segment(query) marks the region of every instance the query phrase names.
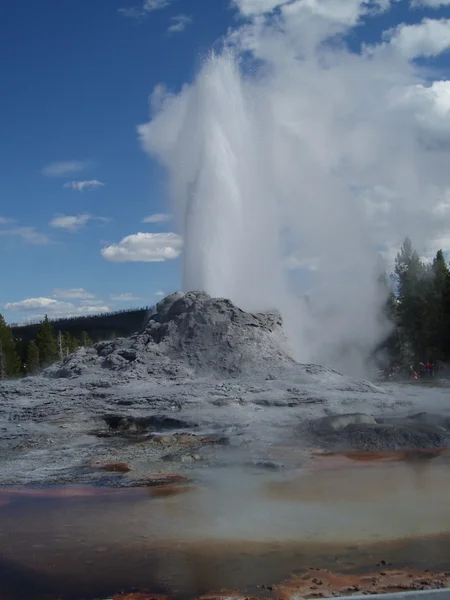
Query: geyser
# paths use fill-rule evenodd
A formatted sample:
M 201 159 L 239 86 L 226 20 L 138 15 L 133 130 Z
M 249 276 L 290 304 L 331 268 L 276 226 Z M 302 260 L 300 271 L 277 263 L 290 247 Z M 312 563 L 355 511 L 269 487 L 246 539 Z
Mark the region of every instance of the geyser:
M 213 296 L 227 297 L 246 310 L 280 309 L 288 335 L 300 361 L 316 362 L 362 375 L 367 355 L 386 332 L 386 323 L 380 323 L 380 308 L 385 298 L 376 285 L 376 269 L 380 251 L 390 262 L 405 235 L 411 235 L 419 245 L 435 238 L 444 224 L 431 210 L 450 181 L 443 168 L 445 151 L 434 143 L 431 130 L 424 133 L 423 103 L 414 102 L 422 80 L 412 61 L 382 44 L 357 53 L 347 48 L 342 38 L 365 12 L 365 4 L 354 3 L 355 19 L 338 11 L 316 10 L 318 4 L 294 0 L 265 15 L 241 0 L 235 2 L 249 20 L 228 35 L 224 52 L 208 57 L 194 82 L 173 95 L 158 85 L 153 97 L 151 121 L 138 129 L 145 150 L 166 168 L 177 228 L 184 237 L 184 290 L 204 290 Z M 309 309 L 303 300 L 308 292 Z M 431 209 L 424 217 L 424 207 Z
M 164 160 L 170 165 L 177 165 L 171 185 L 178 225 L 183 233 L 185 244 L 183 285 L 185 290 L 204 290 L 213 296 L 230 298 L 245 309 L 273 308 L 279 305 L 283 276 L 280 242 L 280 216 L 277 209 L 276 192 L 271 185 L 266 144 L 257 111 L 256 99 L 241 75 L 235 58 L 230 51 L 220 56 L 212 55 L 199 76 L 196 84 L 183 99 L 183 115 L 178 115 L 182 119 L 172 123 L 177 140 L 164 154 Z M 170 121 L 174 116 L 169 109 L 167 117 Z M 173 107 L 177 112 L 178 102 Z

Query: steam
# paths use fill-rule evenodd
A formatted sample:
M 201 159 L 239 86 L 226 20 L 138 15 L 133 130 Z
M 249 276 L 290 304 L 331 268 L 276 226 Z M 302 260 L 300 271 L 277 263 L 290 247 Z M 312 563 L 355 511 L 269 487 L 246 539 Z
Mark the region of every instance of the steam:
M 159 85 L 153 95 L 151 121 L 138 129 L 145 149 L 167 169 L 174 214 L 185 245 L 183 286 L 186 290 L 202 289 L 215 296 L 226 296 L 247 310 L 280 308 L 299 360 L 315 362 L 361 374 L 368 353 L 387 331 L 378 318 L 383 298 L 376 285 L 376 273 L 380 252 L 389 266 L 403 238 L 409 234 L 418 248 L 431 255 L 437 245 L 450 247 L 445 228 L 450 225 L 449 172 L 444 169 L 447 153 L 445 133 L 437 124 L 444 111 L 415 64 L 387 42 L 352 53 L 342 37 L 354 26 L 367 4 L 350 3 L 346 11 L 333 11 L 334 4 L 297 0 L 268 15 L 253 15 L 251 1 L 237 0 L 249 21 L 228 35 L 222 54 L 209 56 L 195 81 L 173 96 Z M 308 291 L 308 307 L 303 299 Z

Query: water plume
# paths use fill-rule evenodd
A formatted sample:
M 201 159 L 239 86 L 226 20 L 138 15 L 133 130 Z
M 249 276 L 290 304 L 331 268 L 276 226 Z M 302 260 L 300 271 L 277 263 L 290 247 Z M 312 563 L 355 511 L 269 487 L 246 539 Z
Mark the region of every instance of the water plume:
M 384 297 L 377 286 L 376 267 L 380 251 L 388 262 L 405 235 L 412 235 L 423 248 L 439 235 L 443 224 L 432 213 L 450 181 L 439 168 L 445 163 L 445 147 L 434 145 L 431 129 L 424 132 L 416 102 L 423 80 L 412 62 L 381 45 L 358 52 L 350 50 L 342 37 L 356 22 L 347 14 L 313 13 L 314 4 L 294 0 L 268 16 L 257 15 L 229 34 L 222 53 L 209 55 L 194 82 L 173 95 L 159 85 L 153 94 L 153 112 L 150 122 L 138 128 L 144 149 L 166 168 L 176 224 L 185 241 L 183 289 L 202 289 L 214 296 L 226 296 L 246 310 L 277 308 L 283 313 L 287 331 L 299 360 L 316 362 L 362 375 L 369 352 L 387 331 L 378 318 Z M 303 299 L 308 291 L 308 307 Z

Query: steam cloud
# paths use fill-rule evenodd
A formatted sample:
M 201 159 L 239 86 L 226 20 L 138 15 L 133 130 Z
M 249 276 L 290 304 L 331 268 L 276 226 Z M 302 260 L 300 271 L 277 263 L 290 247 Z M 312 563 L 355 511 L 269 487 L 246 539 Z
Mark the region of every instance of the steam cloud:
M 222 54 L 209 57 L 194 82 L 172 95 L 160 84 L 153 93 L 151 121 L 138 129 L 144 149 L 159 160 L 169 173 L 170 191 L 177 227 L 184 238 L 184 289 L 203 289 L 213 295 L 228 297 L 245 309 L 263 309 L 276 306 L 282 311 L 299 360 L 316 362 L 360 374 L 368 351 L 385 333 L 378 318 L 382 298 L 377 290 L 375 275 L 380 253 L 389 265 L 406 234 L 413 238 L 414 245 L 428 257 L 439 247 L 450 251 L 450 172 L 448 168 L 450 81 L 432 81 L 414 59 L 423 53 L 425 29 L 409 40 L 407 53 L 402 45 L 402 25 L 387 33 L 380 32 L 380 44 L 353 51 L 346 42 L 348 32 L 378 11 L 389 8 L 386 1 L 363 3 L 358 0 L 295 0 L 289 4 L 267 0 L 263 8 L 271 12 L 261 15 L 261 4 L 250 0 L 234 1 L 245 20 L 241 26 L 228 34 Z M 302 299 L 308 290 L 309 308 Z

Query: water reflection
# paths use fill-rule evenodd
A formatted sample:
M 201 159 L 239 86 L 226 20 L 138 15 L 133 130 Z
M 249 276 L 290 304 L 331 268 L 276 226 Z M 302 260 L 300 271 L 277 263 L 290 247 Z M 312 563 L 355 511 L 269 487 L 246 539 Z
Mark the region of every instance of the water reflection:
M 450 569 L 445 557 L 450 555 L 450 475 L 448 456 L 431 461 L 375 464 L 369 468 L 323 468 L 296 474 L 266 474 L 234 470 L 198 473 L 197 484 L 184 487 L 182 493 L 146 490 L 96 490 L 92 488 L 65 488 L 63 497 L 54 491 L 48 498 L 45 491 L 24 494 L 4 493 L 0 499 L 9 501 L 0 507 L 0 596 L 2 600 L 41 598 L 100 598 L 120 589 L 145 588 L 157 593 L 170 593 L 180 597 L 196 595 L 226 588 L 257 591 L 256 586 L 283 580 L 292 570 L 325 567 L 341 570 L 372 567 L 383 558 L 395 564 Z

